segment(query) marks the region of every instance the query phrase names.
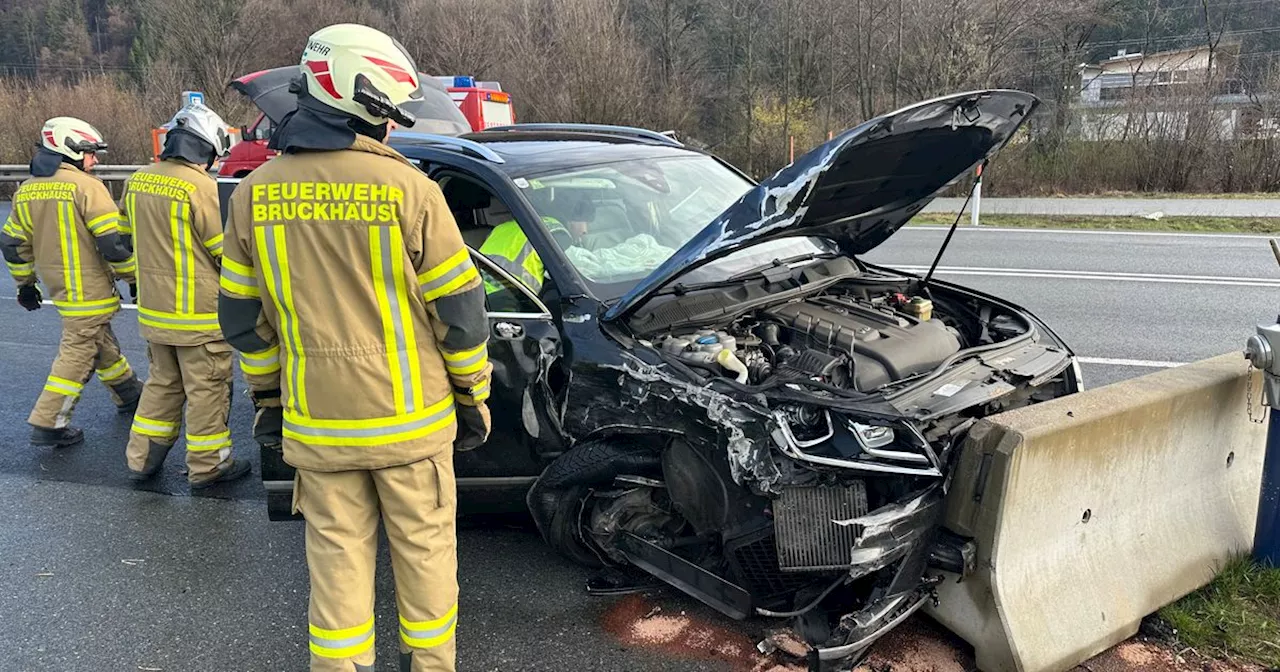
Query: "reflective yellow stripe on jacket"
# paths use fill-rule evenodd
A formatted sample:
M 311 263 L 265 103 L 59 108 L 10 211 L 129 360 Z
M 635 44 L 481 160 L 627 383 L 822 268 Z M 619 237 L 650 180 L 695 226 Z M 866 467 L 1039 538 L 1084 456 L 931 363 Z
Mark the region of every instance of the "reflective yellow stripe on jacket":
M 280 349 L 278 345 L 263 351 L 250 353 L 246 352 L 240 353 L 241 368 L 246 374 L 257 375 L 267 375 L 278 373 L 281 369 L 279 358 Z
M 292 408 L 285 408 L 283 431 L 284 437 L 315 445 L 348 446 L 370 447 L 422 438 L 442 429 L 455 421 L 455 412 L 452 395 L 412 413 L 387 417 L 358 420 L 340 420 L 312 418 L 299 413 Z
M 425 301 L 430 302 L 450 294 L 480 276 L 470 258 L 469 251 L 464 248 L 436 266 L 418 275 L 419 286 Z
M 411 305 L 406 282 L 404 244 L 399 226 L 387 227 L 369 226 L 372 280 L 381 318 L 388 363 L 390 369 L 394 404 L 398 412 L 405 414 L 416 412 L 425 403 L 421 398 L 422 382 L 417 342 L 410 310 Z
M 292 411 L 297 417 L 307 417 L 309 413 L 305 385 L 306 361 L 291 287 L 285 234 L 283 225 L 257 226 L 254 231 L 258 257 L 264 265 L 264 275 L 268 290 L 281 322 L 281 334 L 288 373 L 288 406 L 286 414 Z
M 224 257 L 222 263 L 219 284 L 222 289 L 235 298 L 255 299 L 260 298 L 260 291 L 254 269 L 228 258 Z
M 87 317 L 112 314 L 118 310 L 120 301 L 119 297 L 112 297 L 107 299 L 88 301 L 66 301 L 54 300 L 53 304 L 61 316 L 69 318 Z
M 77 234 L 75 229 L 76 225 L 76 219 L 73 207 L 73 202 L 68 200 L 57 202 L 57 219 L 60 235 L 60 247 L 67 304 L 79 303 L 83 298 L 83 280 L 80 266 L 81 260 Z

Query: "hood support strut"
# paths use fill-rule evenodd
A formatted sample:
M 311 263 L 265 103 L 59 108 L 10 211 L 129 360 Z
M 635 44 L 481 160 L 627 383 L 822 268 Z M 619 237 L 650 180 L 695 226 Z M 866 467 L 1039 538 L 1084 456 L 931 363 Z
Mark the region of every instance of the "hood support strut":
M 948 247 L 962 217 L 970 202 L 977 187 L 978 182 L 976 180 L 974 185 L 969 192 L 935 257 L 928 271 L 921 282 L 920 289 L 922 292 L 926 290 L 939 263 L 945 251 Z M 982 171 L 979 173 L 984 172 L 987 165 L 987 160 L 982 161 Z

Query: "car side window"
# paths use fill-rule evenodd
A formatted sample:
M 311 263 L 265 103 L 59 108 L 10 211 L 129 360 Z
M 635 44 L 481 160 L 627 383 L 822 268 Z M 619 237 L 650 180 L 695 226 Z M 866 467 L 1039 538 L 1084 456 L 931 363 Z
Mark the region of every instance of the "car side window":
M 483 255 L 473 254 L 477 268 L 482 278 L 486 295 L 486 308 L 488 312 L 517 313 L 535 315 L 540 315 L 546 312 L 544 307 L 528 294 L 527 290 L 514 281 L 507 278 L 492 269 Z

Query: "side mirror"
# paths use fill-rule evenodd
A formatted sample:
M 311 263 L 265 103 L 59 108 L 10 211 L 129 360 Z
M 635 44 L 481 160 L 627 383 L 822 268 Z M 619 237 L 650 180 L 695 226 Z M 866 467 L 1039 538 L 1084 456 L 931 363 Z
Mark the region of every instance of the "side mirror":
M 253 134 L 251 127 L 247 126 L 240 126 L 239 129 L 239 136 L 241 140 L 248 140 L 252 138 Z

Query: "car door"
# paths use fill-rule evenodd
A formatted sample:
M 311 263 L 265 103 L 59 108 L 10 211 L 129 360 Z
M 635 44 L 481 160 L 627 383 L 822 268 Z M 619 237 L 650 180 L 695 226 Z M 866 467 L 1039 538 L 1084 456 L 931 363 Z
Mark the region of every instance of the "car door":
M 550 311 L 523 285 L 483 255 L 472 250 L 473 261 L 486 284 L 489 328 L 488 356 L 493 369 L 489 402 L 492 429 L 488 442 L 477 450 L 454 454 L 460 490 L 467 487 L 463 480 L 470 478 L 491 479 L 510 478 L 527 486 L 539 474 L 546 463 L 546 455 L 555 453 L 562 441 L 548 386 L 548 378 L 561 353 L 561 337 Z

